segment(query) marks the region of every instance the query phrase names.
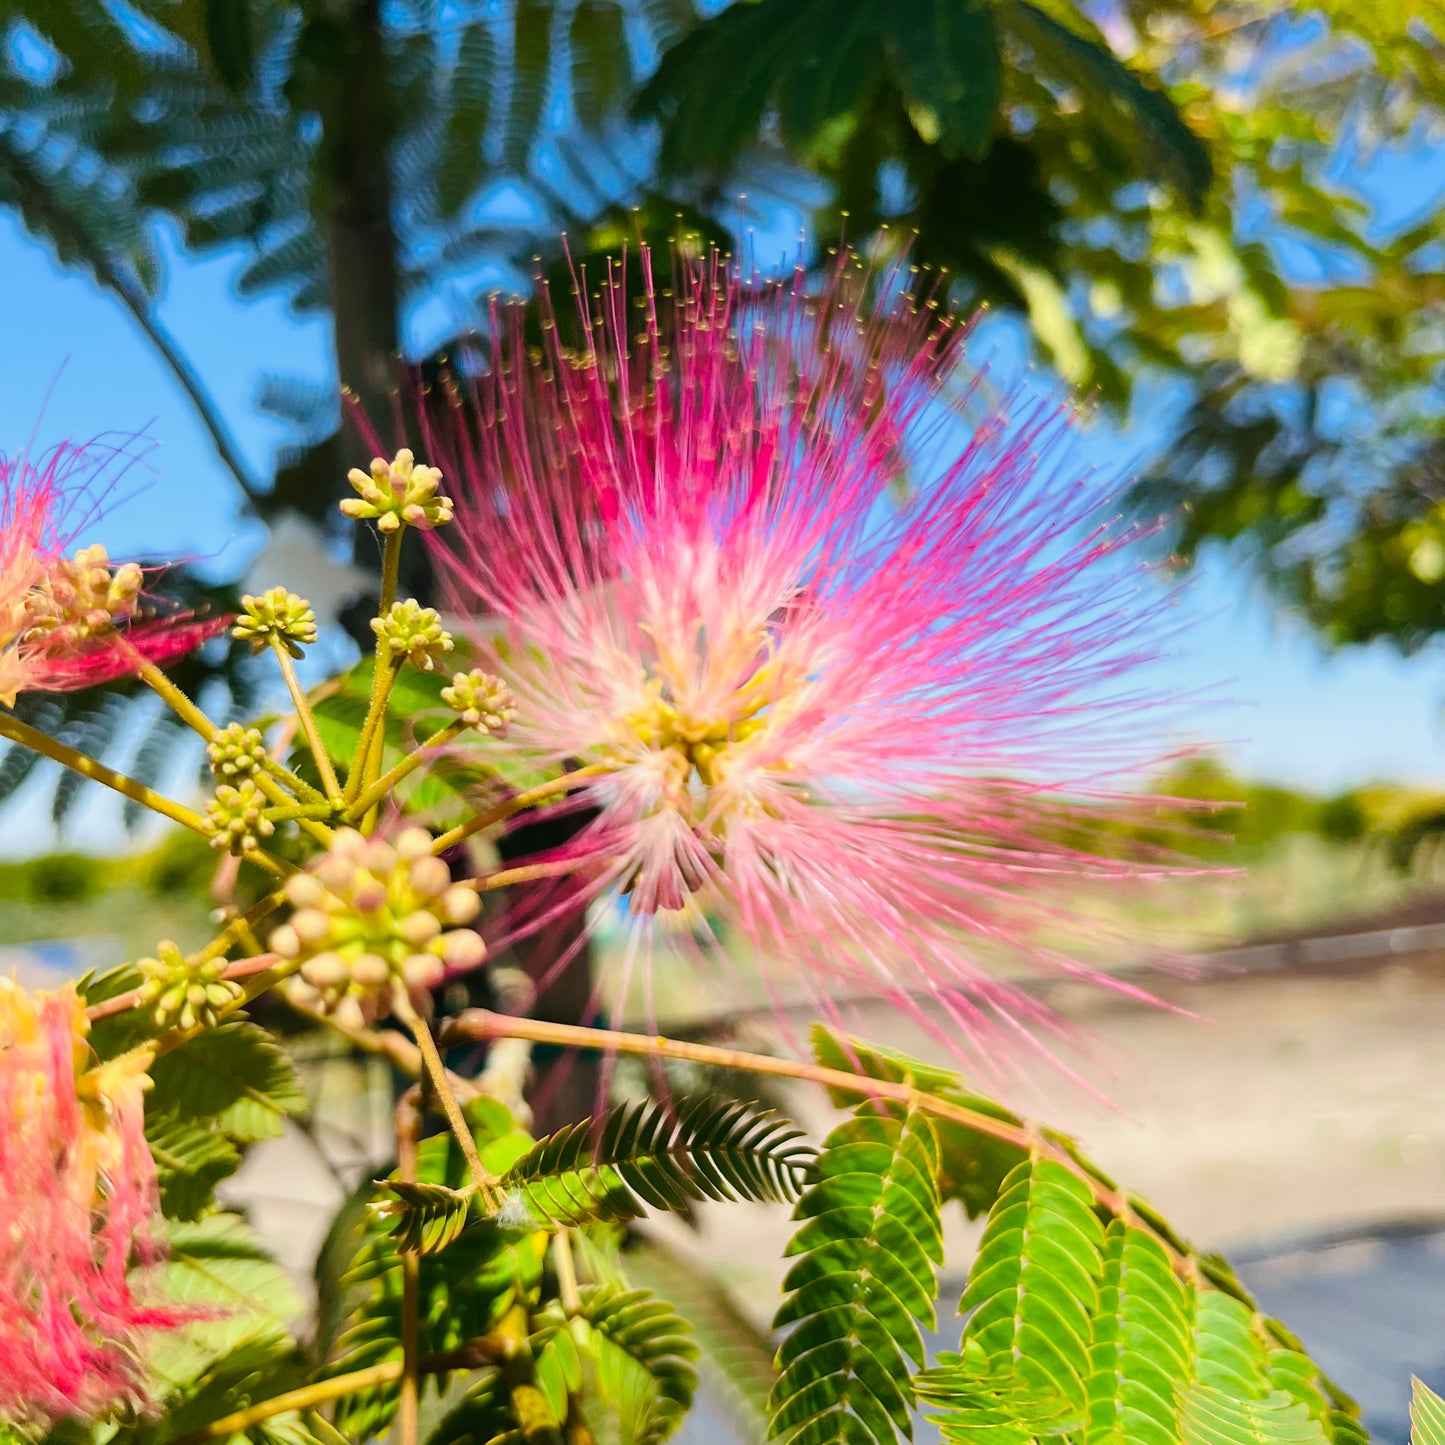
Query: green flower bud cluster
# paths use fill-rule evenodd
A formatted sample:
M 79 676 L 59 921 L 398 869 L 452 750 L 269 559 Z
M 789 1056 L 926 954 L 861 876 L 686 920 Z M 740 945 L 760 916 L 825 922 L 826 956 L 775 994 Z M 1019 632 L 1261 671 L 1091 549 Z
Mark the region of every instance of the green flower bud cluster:
M 43 637 L 55 645 L 73 646 L 110 630 L 116 622 L 128 619 L 136 612 L 143 583 L 142 569 L 132 562 L 113 569 L 106 548 L 99 544 L 79 550 L 73 558 L 56 562 L 26 600 L 30 637 Z
M 373 619 L 370 626 L 398 666 L 403 659 L 408 659 L 421 671 L 435 671 L 441 658 L 453 650 L 454 640 L 442 626 L 436 609 L 424 608 L 413 598 L 395 602 L 384 616 Z
M 262 839 L 268 838 L 275 833 L 275 823 L 263 814 L 268 801 L 251 778 L 243 778 L 238 784 L 220 784 L 205 810 L 213 831 L 211 847 L 225 849 L 238 856 L 259 848 Z
M 430 834 L 413 827 L 390 842 L 349 829 L 338 829 L 326 854 L 308 872 L 291 877 L 285 889 L 294 911 L 289 921 L 272 932 L 269 946 L 284 958 L 302 961 L 299 976 L 291 981 L 291 997 L 304 1006 L 335 1015 L 344 1024 L 361 1027 L 390 1012 L 398 985 L 420 995 L 440 982 L 448 970 L 475 967 L 486 955 L 481 935 L 466 927 L 481 911 L 477 891 L 452 882 L 446 863 L 432 854 Z
M 448 524 L 453 518 L 453 501 L 439 492 L 442 475 L 439 469 L 416 463 L 412 451 L 403 447 L 391 462 L 379 457 L 372 460 L 369 474 L 353 467 L 347 477 L 358 496 L 343 500 L 339 505 L 344 515 L 355 520 L 375 519 L 382 533 L 393 533 L 405 524 L 425 530 Z
M 144 980 L 139 991 L 139 1004 L 153 1009 L 152 1016 L 157 1027 L 189 1029 L 214 1026 L 227 1008 L 241 998 L 243 991 L 240 984 L 224 977 L 227 964 L 223 957 L 192 964 L 172 941 L 162 940 L 158 945 L 158 957 L 141 958 L 137 964 Z
M 483 732 L 500 735 L 517 714 L 515 695 L 503 680 L 479 669 L 455 674 L 451 685 L 441 690 L 441 699 L 457 713 L 462 721 Z
M 279 639 L 291 657 L 301 658 L 303 647 L 314 643 L 318 636 L 315 614 L 308 601 L 278 585 L 258 596 L 246 595 L 241 599 L 243 611 L 231 629 L 234 638 L 249 642 L 253 653 L 259 653 L 269 646 L 273 638 Z
M 224 782 L 250 777 L 263 768 L 269 757 L 262 734 L 258 729 L 234 722 L 219 731 L 207 746 L 206 751 L 213 774 Z

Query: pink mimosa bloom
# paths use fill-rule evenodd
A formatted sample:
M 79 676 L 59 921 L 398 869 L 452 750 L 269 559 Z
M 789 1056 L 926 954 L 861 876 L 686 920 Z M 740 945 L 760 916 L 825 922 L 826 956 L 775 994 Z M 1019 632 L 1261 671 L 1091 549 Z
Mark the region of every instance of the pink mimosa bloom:
M 503 328 L 499 360 L 452 424 L 432 418 L 426 451 L 457 495 L 454 527 L 435 541 L 454 612 L 474 618 L 478 661 L 511 685 L 518 711 L 502 746 L 544 765 L 587 769 L 582 805 L 598 811 L 563 853 L 585 866 L 589 888 L 621 890 L 642 919 L 699 903 L 740 933 L 786 993 L 794 980 L 825 1001 L 860 993 L 934 1002 L 924 1012 L 957 1039 L 1038 1007 L 999 980 L 991 963 L 1001 944 L 1051 958 L 1048 893 L 1079 879 L 1132 879 L 1150 870 L 1070 846 L 1085 807 L 1129 805 L 1139 769 L 1159 760 L 1158 715 L 1139 694 L 1137 667 L 1153 653 L 1167 597 L 1123 551 L 1130 536 L 1098 522 L 1111 486 L 1067 466 L 1072 415 L 1052 403 L 990 404 L 962 369 L 965 328 L 909 293 L 896 274 L 869 277 L 845 261 L 820 295 L 798 281 L 749 290 L 717 259 L 679 268 L 674 293 L 625 298 L 619 283 L 601 288 L 581 352 L 565 350 L 551 321 L 540 354 Z M 531 920 L 538 926 L 568 903 L 559 892 Z M 886 299 L 876 307 L 860 299 L 867 279 Z
M 145 662 L 164 664 L 225 629 L 228 618 L 203 619 L 178 613 L 147 618 L 142 569 L 133 562 L 113 567 L 103 546 L 90 546 L 68 555 L 76 516 L 84 516 L 87 487 L 105 481 L 109 464 L 122 453 L 105 446 L 90 450 L 65 444 L 50 450 L 38 463 L 0 458 L 0 702 L 11 706 L 21 692 L 71 691 L 101 684 L 133 672 Z
M 130 1265 L 157 1257 L 149 1226 L 155 1209 L 155 1170 L 143 1133 L 144 1065 L 130 1060 L 95 1066 L 86 1042 L 87 1019 L 75 992 L 29 994 L 12 980 L 0 979 L 0 1282 L 0 1419 L 42 1425 L 64 1417 L 93 1418 L 118 1405 L 143 1405 L 141 1351 L 147 1332 L 177 1327 L 187 1318 L 138 1298 L 127 1277 Z

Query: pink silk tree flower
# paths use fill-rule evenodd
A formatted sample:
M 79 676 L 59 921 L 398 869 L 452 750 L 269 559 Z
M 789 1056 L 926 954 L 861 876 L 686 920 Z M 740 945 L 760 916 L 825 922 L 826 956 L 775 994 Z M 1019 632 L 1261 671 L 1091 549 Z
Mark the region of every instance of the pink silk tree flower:
M 1089 852 L 1087 820 L 1140 809 L 1132 784 L 1160 755 L 1161 716 L 1137 676 L 1156 649 L 1169 599 L 1126 553 L 1130 535 L 1098 521 L 1110 485 L 1067 464 L 1072 415 L 1053 403 L 985 404 L 985 383 L 962 366 L 966 328 L 908 291 L 901 273 L 870 274 L 846 257 L 820 292 L 799 279 L 750 289 L 721 260 L 679 264 L 672 291 L 658 295 L 644 254 L 645 294 L 633 300 L 612 280 L 583 306 L 580 349 L 567 349 L 549 316 L 540 351 L 502 325 L 494 367 L 475 383 L 474 406 L 427 407 L 426 449 L 457 496 L 454 526 L 434 543 L 452 611 L 472 619 L 478 662 L 515 692 L 516 716 L 500 746 L 535 764 L 575 769 L 579 790 L 566 806 L 596 809 L 595 818 L 550 861 L 579 868 L 522 925 L 539 927 L 577 901 L 577 890 L 623 892 L 638 919 L 684 910 L 723 918 L 781 994 L 802 987 L 831 1011 L 840 997 L 883 994 L 963 1042 L 1042 1011 L 994 971 L 998 953 L 1016 949 L 1084 973 L 1051 943 L 1062 899 L 1082 880 L 1132 880 L 1163 868 Z
M 86 1042 L 88 1023 L 83 1004 L 70 987 L 58 994 L 28 993 L 12 980 L 0 979 L 0 1251 L 0 1419 L 41 1426 L 66 1417 L 92 1419 L 117 1406 L 143 1406 L 142 1353 L 148 1332 L 179 1327 L 189 1318 L 136 1297 L 127 1275 L 132 1264 L 153 1261 L 159 1252 L 149 1229 L 156 1207 L 154 1164 L 143 1133 L 144 1061 L 128 1058 L 96 1066 Z
M 21 692 L 80 690 L 132 673 L 145 663 L 164 664 L 225 629 L 229 618 L 199 619 L 185 613 L 149 616 L 142 569 L 135 563 L 113 565 L 103 545 L 91 545 L 68 555 L 76 518 L 86 512 L 87 491 L 112 480 L 105 475 L 118 452 L 109 446 L 89 449 L 64 444 L 48 451 L 38 463 L 0 458 L 0 704 L 11 706 Z

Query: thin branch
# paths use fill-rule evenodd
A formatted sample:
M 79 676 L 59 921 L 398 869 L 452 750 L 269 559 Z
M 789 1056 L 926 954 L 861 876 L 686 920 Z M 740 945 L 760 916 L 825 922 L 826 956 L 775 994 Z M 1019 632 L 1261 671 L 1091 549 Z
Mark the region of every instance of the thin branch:
M 86 778 L 99 782 L 126 797 L 208 838 L 214 831 L 200 815 L 134 779 L 122 774 L 36 729 L 11 713 L 0 711 L 0 736 L 53 760 Z
M 403 1287 L 400 1326 L 403 1355 L 397 1418 L 398 1445 L 419 1445 L 419 1277 L 420 1255 L 408 1250 L 399 1256 Z M 421 1085 L 409 1088 L 397 1103 L 395 1117 L 399 1179 L 409 1182 L 415 1181 L 421 1118 Z
M 437 837 L 433 845 L 433 852 L 440 854 L 478 833 L 505 820 L 520 811 L 584 785 L 590 777 L 602 769 L 598 767 L 587 767 L 569 773 L 514 795 Z
M 306 738 L 324 788 L 327 799 L 333 804 L 340 804 L 342 798 L 341 789 L 329 755 L 321 739 L 315 718 L 284 640 L 273 633 L 271 640 L 277 660 L 294 707 L 295 714 Z
M 484 1165 L 477 1150 L 474 1138 L 451 1088 L 448 1075 L 429 1026 L 412 1005 L 403 986 L 399 984 L 395 987 L 393 1009 L 412 1032 L 418 1046 L 429 1085 L 429 1094 L 441 1108 L 466 1162 L 477 1189 L 488 1208 L 495 1208 L 498 1202 L 497 1180 Z
M 98 276 L 119 298 L 165 361 L 195 409 L 219 456 L 233 476 L 254 512 L 256 499 L 262 494 L 262 488 L 252 476 L 214 400 L 208 393 L 195 370 L 169 333 L 136 291 L 105 257 L 92 257 Z
M 870 1078 L 806 1062 L 754 1054 L 735 1049 L 505 1015 L 469 1008 L 445 1023 L 440 1035 L 443 1046 L 462 1040 L 489 1041 L 504 1038 L 520 1038 L 561 1047 L 682 1061 L 811 1083 L 849 1094 L 896 1101 L 911 1109 L 941 1118 L 1059 1163 L 1087 1185 L 1096 1201 L 1116 1216 L 1140 1223 L 1127 1197 L 1085 1168 L 1073 1154 L 1056 1144 L 1044 1130 L 1029 1124 L 1015 1124 L 933 1095 L 908 1084 Z M 1179 1270 L 1189 1261 L 1166 1239 L 1159 1240 Z

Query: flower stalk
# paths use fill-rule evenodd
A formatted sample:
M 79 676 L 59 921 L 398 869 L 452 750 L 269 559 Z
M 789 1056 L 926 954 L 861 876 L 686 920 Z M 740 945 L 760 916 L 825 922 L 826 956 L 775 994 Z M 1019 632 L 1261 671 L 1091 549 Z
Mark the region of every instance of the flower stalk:
M 333 805 L 340 805 L 342 798 L 341 788 L 329 755 L 321 739 L 315 717 L 295 669 L 294 662 L 282 639 L 273 635 L 270 642 L 292 701 L 296 717 L 307 740 L 308 746 L 322 781 L 326 798 Z
M 199 814 L 168 798 L 142 783 L 110 768 L 96 760 L 41 732 L 9 712 L 0 712 L 0 735 L 59 763 L 84 777 L 101 783 L 116 792 L 204 836 L 210 837 L 211 827 Z

